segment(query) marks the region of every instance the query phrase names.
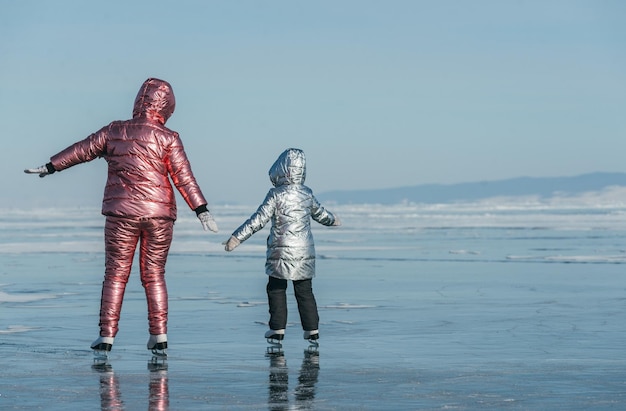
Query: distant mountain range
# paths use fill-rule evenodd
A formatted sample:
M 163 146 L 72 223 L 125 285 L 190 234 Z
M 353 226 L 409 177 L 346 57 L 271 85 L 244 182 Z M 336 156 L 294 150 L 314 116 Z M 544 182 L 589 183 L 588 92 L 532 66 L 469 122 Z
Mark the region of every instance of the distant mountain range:
M 570 177 L 556 177 L 538 178 L 524 177 L 501 180 L 464 183 L 446 185 L 442 184 L 429 184 L 405 187 L 382 189 L 330 191 L 317 194 L 317 198 L 323 202 L 333 202 L 341 204 L 365 204 L 369 203 L 384 204 L 394 204 L 406 202 L 415 203 L 444 203 L 468 201 L 474 201 L 496 197 L 507 197 L 536 196 L 542 198 L 549 198 L 557 195 L 564 196 L 570 196 L 590 192 L 600 191 L 608 187 L 619 186 L 626 187 L 626 173 L 607 173 L 599 172 Z

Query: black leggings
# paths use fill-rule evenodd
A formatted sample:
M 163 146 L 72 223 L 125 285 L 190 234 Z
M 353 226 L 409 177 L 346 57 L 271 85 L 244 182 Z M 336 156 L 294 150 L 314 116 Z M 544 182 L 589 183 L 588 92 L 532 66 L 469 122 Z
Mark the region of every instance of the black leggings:
M 268 297 L 270 318 L 269 325 L 270 329 L 277 330 L 286 328 L 287 320 L 287 307 L 286 292 L 288 280 L 280 279 L 270 276 L 266 289 Z M 303 330 L 308 331 L 317 330 L 319 325 L 319 317 L 315 298 L 313 294 L 311 278 L 306 280 L 297 280 L 293 281 L 294 291 L 297 303 Z

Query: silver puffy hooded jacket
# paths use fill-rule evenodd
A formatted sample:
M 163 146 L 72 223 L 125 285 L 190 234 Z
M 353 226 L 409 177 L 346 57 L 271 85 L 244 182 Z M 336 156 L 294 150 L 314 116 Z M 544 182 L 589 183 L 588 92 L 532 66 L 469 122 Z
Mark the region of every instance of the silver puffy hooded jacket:
M 208 204 L 193 174 L 181 140 L 178 133 L 167 128 L 165 124 L 175 110 L 175 99 L 171 85 L 163 80 L 151 78 L 144 82 L 137 94 L 133 109 L 133 118 L 129 120 L 112 122 L 95 133 L 65 149 L 51 158 L 52 165 L 57 172 L 102 156 L 108 163 L 108 174 L 102 206 L 102 215 L 135 218 L 176 219 L 177 211 L 174 193 L 170 179 L 191 209 Z
M 271 220 L 271 227 L 267 242 L 266 274 L 273 277 L 290 280 L 312 279 L 315 275 L 315 255 L 314 240 L 311 231 L 311 218 L 321 224 L 331 227 L 335 222 L 335 216 L 320 205 L 310 188 L 304 185 L 306 174 L 305 154 L 302 150 L 292 148 L 283 152 L 269 170 L 269 176 L 274 188 L 270 189 L 265 199 L 254 214 L 231 235 L 242 242 L 261 229 Z

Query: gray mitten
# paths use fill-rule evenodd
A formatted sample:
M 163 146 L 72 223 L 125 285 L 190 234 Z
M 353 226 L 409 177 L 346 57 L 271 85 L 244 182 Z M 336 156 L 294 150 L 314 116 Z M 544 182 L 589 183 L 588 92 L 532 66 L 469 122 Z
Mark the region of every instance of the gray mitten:
M 233 236 L 231 236 L 228 241 L 224 242 L 226 251 L 229 252 L 233 250 L 238 246 L 239 246 L 241 242 L 235 237 Z
M 336 215 L 334 215 L 335 219 L 332 225 L 333 226 L 340 226 L 341 224 L 341 222 L 338 216 Z
M 52 165 L 53 164 L 49 163 L 36 168 L 25 169 L 24 172 L 28 174 L 39 174 L 39 177 L 43 178 L 44 177 L 53 173 L 56 171 Z
M 199 220 L 200 220 L 204 230 L 206 231 L 209 230 L 216 233 L 218 232 L 218 228 L 217 225 L 209 211 L 204 211 L 198 215 Z

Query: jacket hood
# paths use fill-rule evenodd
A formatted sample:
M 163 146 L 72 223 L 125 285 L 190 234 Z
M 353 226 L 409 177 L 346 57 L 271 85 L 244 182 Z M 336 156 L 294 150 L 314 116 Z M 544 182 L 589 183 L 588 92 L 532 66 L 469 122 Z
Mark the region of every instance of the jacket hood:
M 135 99 L 133 110 L 133 118 L 140 117 L 146 117 L 151 120 L 157 121 L 164 125 L 174 111 L 175 107 L 175 98 L 171 85 L 166 81 L 154 78 L 149 78 L 142 85 Z
M 284 151 L 273 164 L 269 171 L 269 176 L 272 183 L 275 187 L 291 184 L 303 184 L 306 177 L 306 164 L 304 152 L 301 149 L 291 148 Z

